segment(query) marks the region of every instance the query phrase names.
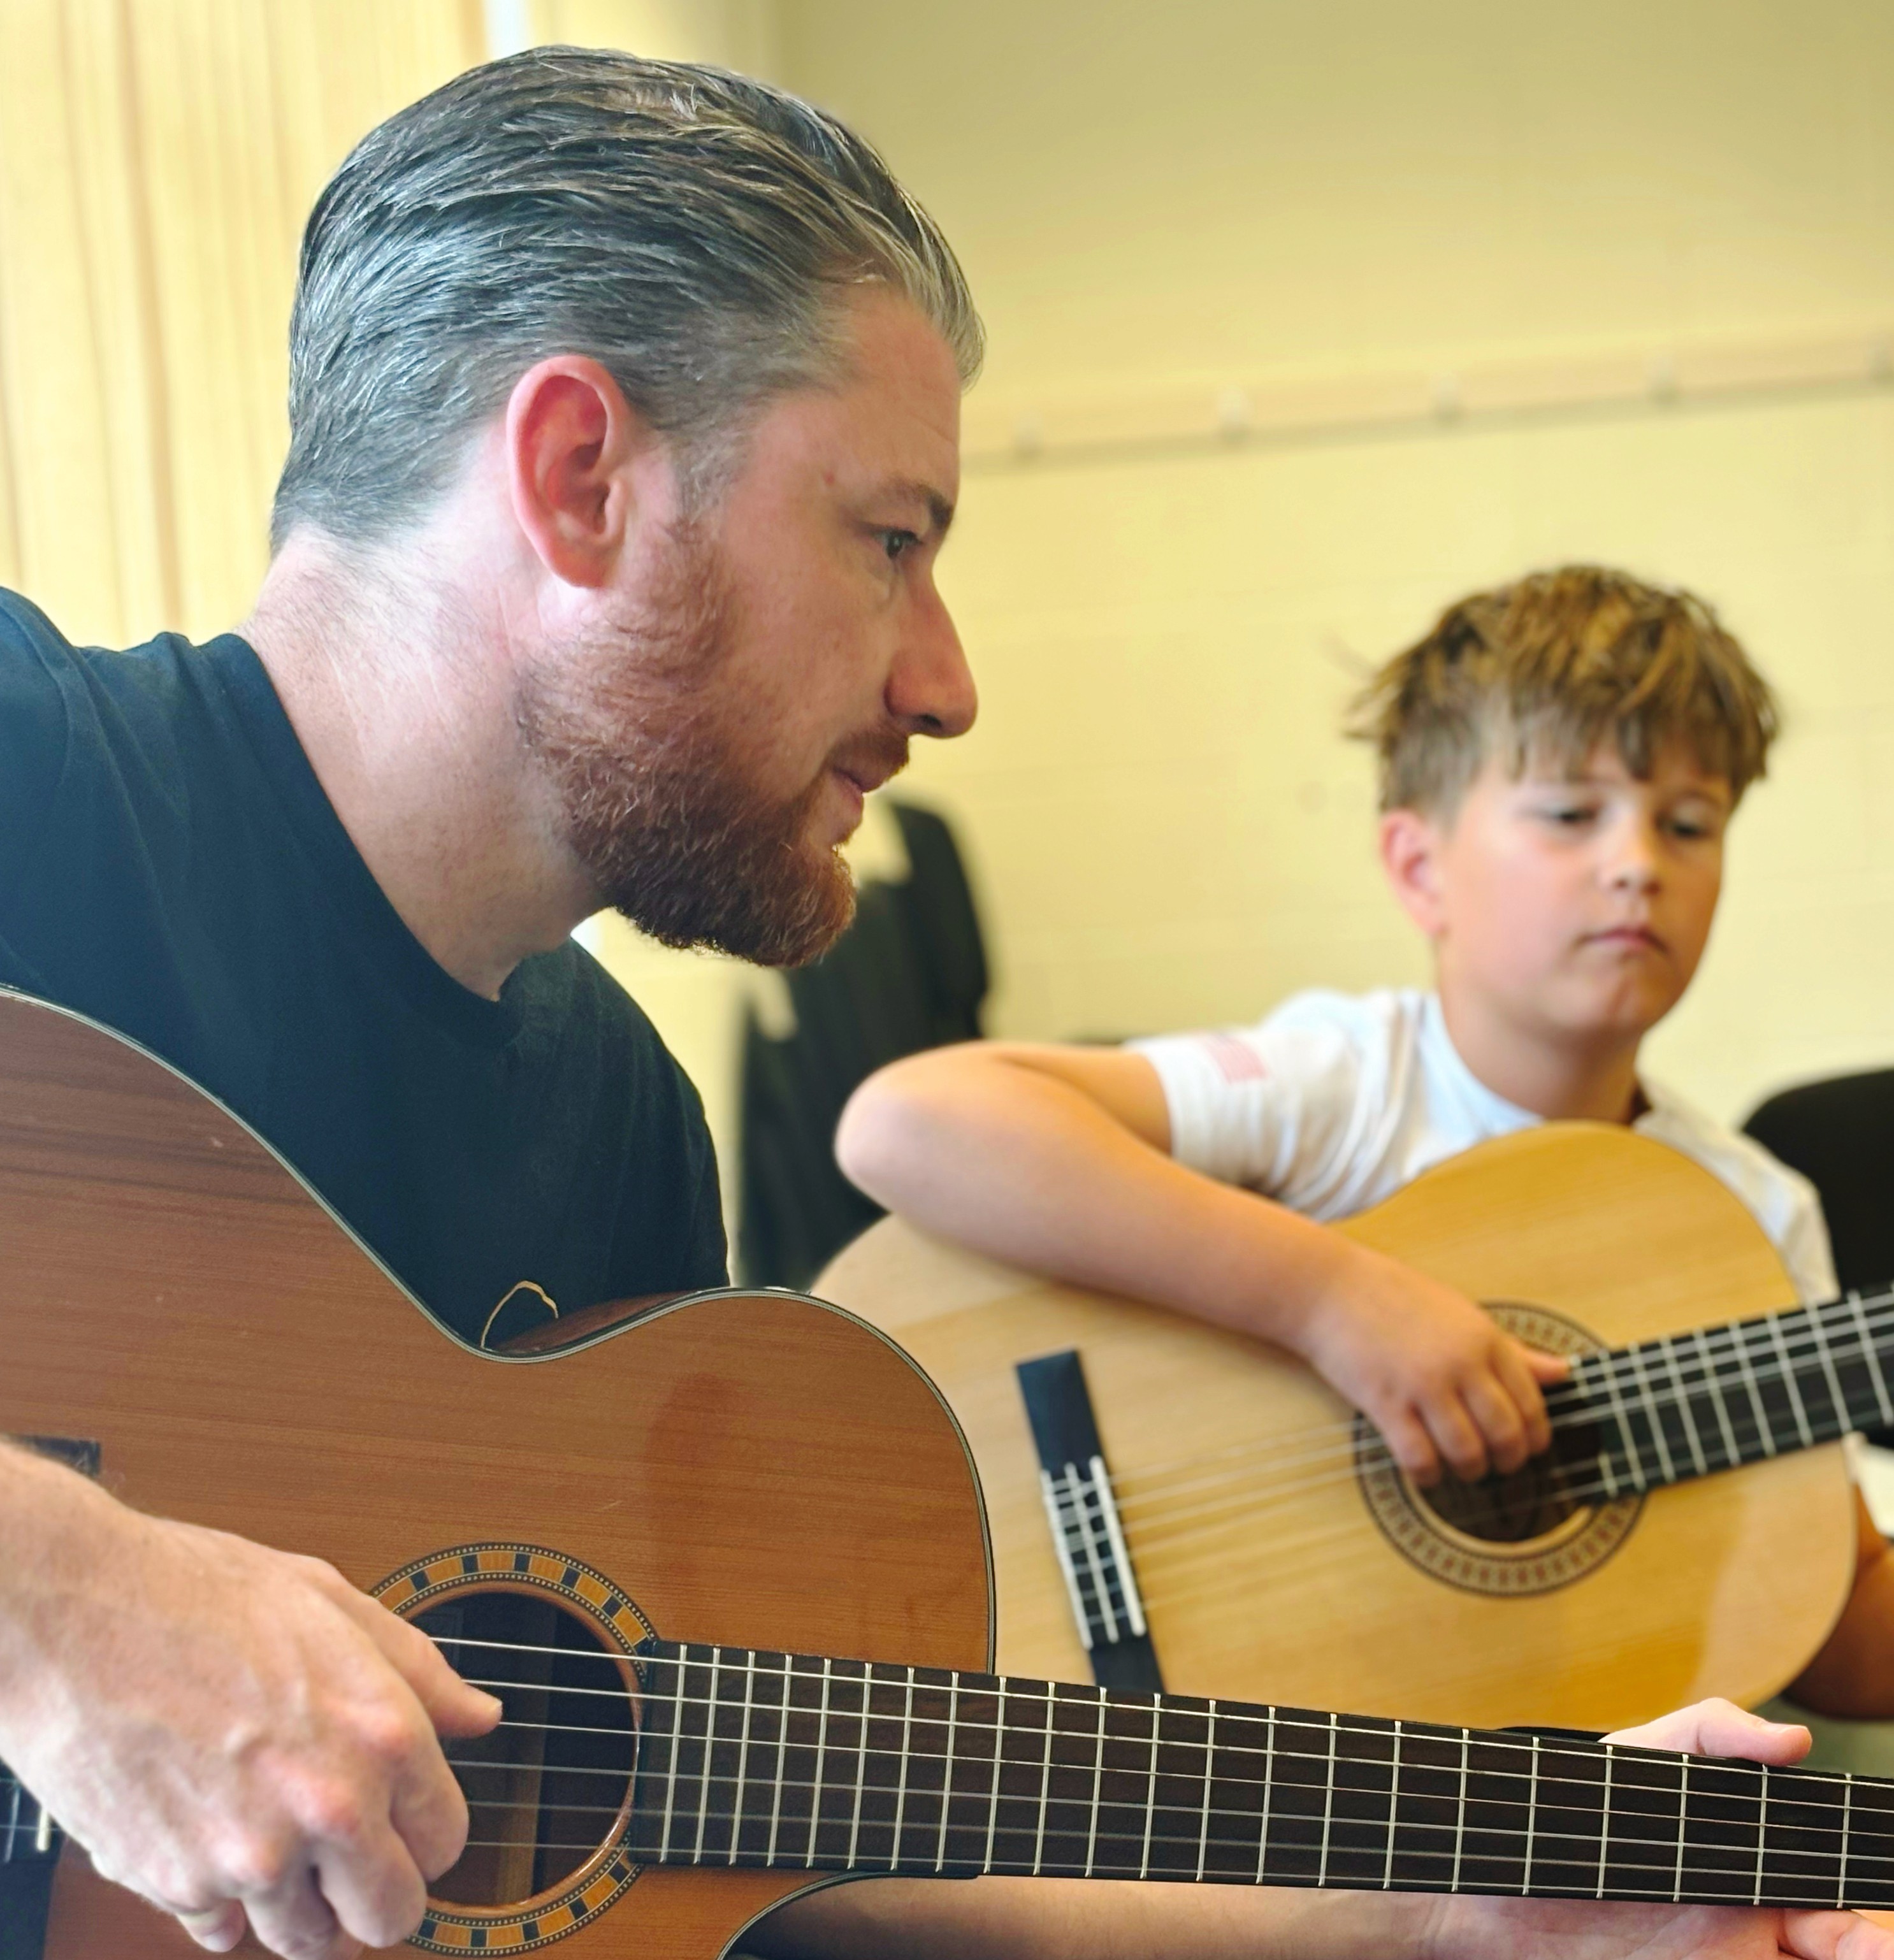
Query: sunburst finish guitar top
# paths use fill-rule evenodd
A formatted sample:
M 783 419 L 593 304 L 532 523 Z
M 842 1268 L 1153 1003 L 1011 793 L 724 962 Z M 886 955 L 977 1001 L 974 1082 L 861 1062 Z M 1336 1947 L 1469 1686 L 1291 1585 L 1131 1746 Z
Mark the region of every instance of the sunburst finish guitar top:
M 990 1508 L 1002 1666 L 1068 1676 L 1090 1666 L 1051 1529 L 1016 1363 L 1071 1349 L 1080 1357 L 1142 1612 L 1169 1689 L 1354 1706 L 1456 1722 L 1615 1726 L 1711 1693 L 1751 1704 L 1778 1690 L 1808 1662 L 1844 1604 L 1854 1567 L 1854 1515 L 1839 1446 L 1787 1447 L 1773 1460 L 1663 1488 L 1591 1488 L 1585 1500 L 1491 1522 L 1415 1491 L 1325 1384 L 1280 1351 L 1169 1311 L 1034 1278 L 938 1242 L 895 1219 L 878 1223 L 831 1264 L 817 1287 L 900 1340 L 946 1393 L 972 1445 Z M 1569 1354 L 1634 1343 L 1784 1307 L 1794 1290 L 1769 1242 L 1740 1202 L 1710 1173 L 1668 1148 L 1615 1127 L 1552 1125 L 1480 1146 L 1336 1230 L 1463 1290 L 1536 1344 Z M 1657 1482 L 1661 1436 L 1685 1457 L 1692 1439 L 1675 1419 L 1644 1438 L 1644 1466 Z

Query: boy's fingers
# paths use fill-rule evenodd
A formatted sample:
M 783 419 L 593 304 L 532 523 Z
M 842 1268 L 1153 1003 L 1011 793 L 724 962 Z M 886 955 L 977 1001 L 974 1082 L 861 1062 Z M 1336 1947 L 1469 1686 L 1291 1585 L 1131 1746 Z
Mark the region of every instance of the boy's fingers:
M 1720 1698 L 1712 1698 L 1632 1728 L 1612 1732 L 1605 1740 L 1705 1755 L 1733 1757 L 1774 1764 L 1798 1762 L 1810 1748 L 1810 1733 L 1804 1726 L 1773 1723 Z
M 1418 1488 L 1427 1488 L 1438 1481 L 1441 1471 L 1439 1459 L 1424 1427 L 1412 1410 L 1402 1409 L 1393 1413 L 1380 1425 L 1383 1440 L 1399 1467 Z
M 1486 1473 L 1488 1455 L 1481 1431 L 1458 1395 L 1450 1395 L 1427 1406 L 1422 1411 L 1434 1443 L 1453 1474 L 1464 1481 L 1475 1481 Z
M 1527 1427 L 1508 1386 L 1491 1375 L 1481 1375 L 1465 1384 L 1461 1397 L 1484 1440 L 1493 1468 L 1504 1474 L 1518 1469 L 1529 1455 Z
M 1571 1363 L 1568 1357 L 1556 1356 L 1517 1343 L 1518 1351 L 1535 1382 L 1549 1386 L 1570 1378 Z
M 1503 1353 L 1498 1369 L 1503 1384 L 1511 1397 L 1523 1424 L 1526 1456 L 1537 1456 L 1549 1448 L 1552 1439 L 1549 1419 L 1539 1383 L 1526 1364 L 1526 1351 L 1514 1347 Z

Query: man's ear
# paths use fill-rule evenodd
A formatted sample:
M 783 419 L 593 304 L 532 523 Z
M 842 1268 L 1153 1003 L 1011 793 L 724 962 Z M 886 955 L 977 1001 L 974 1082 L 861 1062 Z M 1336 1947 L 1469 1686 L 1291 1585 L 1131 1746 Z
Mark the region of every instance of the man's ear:
M 1398 809 L 1384 813 L 1380 822 L 1378 842 L 1382 864 L 1393 893 L 1415 925 L 1431 939 L 1438 937 L 1446 924 L 1440 871 L 1440 854 L 1445 829 L 1439 820 L 1411 809 Z
M 566 584 L 594 588 L 608 582 L 635 520 L 641 472 L 636 466 L 662 447 L 649 424 L 632 409 L 610 374 L 595 359 L 570 355 L 552 357 L 527 371 L 515 385 L 507 406 L 504 437 L 512 508 L 519 527 L 547 569 Z

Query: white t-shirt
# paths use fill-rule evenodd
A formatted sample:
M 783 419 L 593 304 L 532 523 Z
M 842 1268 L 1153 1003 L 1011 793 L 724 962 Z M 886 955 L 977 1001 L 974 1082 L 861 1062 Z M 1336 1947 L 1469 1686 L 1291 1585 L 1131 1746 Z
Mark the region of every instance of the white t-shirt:
M 1436 995 L 1409 988 L 1352 996 L 1321 990 L 1296 995 L 1255 1027 L 1150 1038 L 1127 1045 L 1154 1064 L 1163 1085 L 1175 1160 L 1214 1178 L 1260 1192 L 1318 1220 L 1342 1219 L 1375 1204 L 1433 1166 L 1483 1141 L 1529 1128 L 1542 1119 L 1495 1094 L 1475 1078 L 1453 1047 Z M 1805 1303 L 1832 1298 L 1838 1293 L 1828 1236 L 1815 1188 L 1752 1140 L 1727 1128 L 1647 1079 L 1641 1083 L 1649 1107 L 1632 1128 L 1691 1157 L 1720 1178 L 1747 1207 L 1774 1243 Z

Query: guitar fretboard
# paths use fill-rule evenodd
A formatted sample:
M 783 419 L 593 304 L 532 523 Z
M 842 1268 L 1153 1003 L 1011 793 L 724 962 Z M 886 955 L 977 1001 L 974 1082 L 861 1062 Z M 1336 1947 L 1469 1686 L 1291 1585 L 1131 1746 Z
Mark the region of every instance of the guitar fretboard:
M 1894 1424 L 1894 1398 L 1887 1366 L 1894 1352 L 1894 1292 L 1883 1291 L 1722 1324 L 1590 1355 L 1574 1363 L 1571 1381 L 1550 1391 L 1546 1400 L 1556 1428 L 1569 1433 L 1589 1414 L 1599 1427 L 1596 1493 L 1607 1499 L 1718 1472 L 1835 1440 L 1852 1432 Z
M 50 1818 L 4 1764 L 0 1764 L 0 1865 L 53 1855 L 58 1848 L 59 1834 Z
M 1570 1736 L 1491 1732 L 736 1649 L 650 1642 L 639 1650 L 647 1684 L 629 1849 L 651 1863 L 949 1875 L 986 1873 L 1694 1902 L 1826 1905 L 1894 1902 L 1894 1784 L 1842 1775 L 1689 1758 Z

